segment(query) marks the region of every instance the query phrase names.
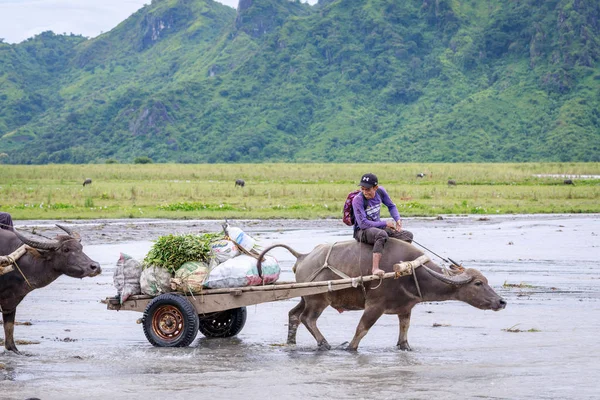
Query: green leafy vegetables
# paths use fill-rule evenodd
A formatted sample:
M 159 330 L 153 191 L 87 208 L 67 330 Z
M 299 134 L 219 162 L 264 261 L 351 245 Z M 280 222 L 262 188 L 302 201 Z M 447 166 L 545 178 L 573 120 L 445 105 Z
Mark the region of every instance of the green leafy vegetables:
M 173 273 L 184 263 L 190 261 L 200 261 L 209 262 L 211 249 L 210 244 L 214 241 L 223 238 L 223 233 L 206 233 L 201 235 L 192 234 L 178 235 L 168 235 L 159 237 L 144 259 L 144 266 L 152 265 L 164 268 Z

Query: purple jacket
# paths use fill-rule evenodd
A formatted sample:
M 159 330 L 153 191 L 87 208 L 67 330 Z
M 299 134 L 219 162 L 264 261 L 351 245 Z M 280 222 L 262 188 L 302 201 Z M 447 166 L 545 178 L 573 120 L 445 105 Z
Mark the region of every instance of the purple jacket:
M 378 190 L 374 198 L 367 201 L 367 206 L 365 210 L 364 205 L 364 197 L 362 193 L 355 196 L 352 202 L 356 224 L 359 229 L 363 230 L 374 227 L 382 229 L 386 228 L 386 222 L 381 220 L 380 217 L 381 204 L 383 203 L 388 209 L 392 218 L 396 221 L 400 220 L 400 215 L 397 208 L 383 187 L 379 186 Z M 378 193 L 381 192 L 382 196 Z

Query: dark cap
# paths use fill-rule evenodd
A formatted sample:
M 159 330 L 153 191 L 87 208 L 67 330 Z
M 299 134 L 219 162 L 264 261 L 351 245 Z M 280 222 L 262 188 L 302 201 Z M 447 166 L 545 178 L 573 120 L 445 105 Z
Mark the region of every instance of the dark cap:
M 378 185 L 378 179 L 375 174 L 370 173 L 368 173 L 363 175 L 359 184 L 359 185 L 368 189 Z

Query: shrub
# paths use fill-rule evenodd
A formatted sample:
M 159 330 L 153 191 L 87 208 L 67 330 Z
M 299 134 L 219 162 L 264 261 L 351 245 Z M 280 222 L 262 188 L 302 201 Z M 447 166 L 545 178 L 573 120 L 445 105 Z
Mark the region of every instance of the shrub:
M 134 164 L 149 164 L 153 163 L 153 160 L 150 158 L 146 156 L 139 156 L 141 157 L 136 157 L 134 160 Z

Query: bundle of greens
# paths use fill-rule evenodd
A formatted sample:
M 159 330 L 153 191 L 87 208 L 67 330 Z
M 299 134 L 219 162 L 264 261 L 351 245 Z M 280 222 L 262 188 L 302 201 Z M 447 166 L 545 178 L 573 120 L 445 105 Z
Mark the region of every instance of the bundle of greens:
M 169 272 L 174 273 L 180 266 L 189 261 L 199 261 L 210 262 L 211 250 L 210 243 L 223 237 L 223 233 L 206 233 L 201 235 L 192 234 L 180 235 L 168 235 L 159 237 L 150 250 L 144 259 L 144 266 L 157 266 L 168 270 Z

